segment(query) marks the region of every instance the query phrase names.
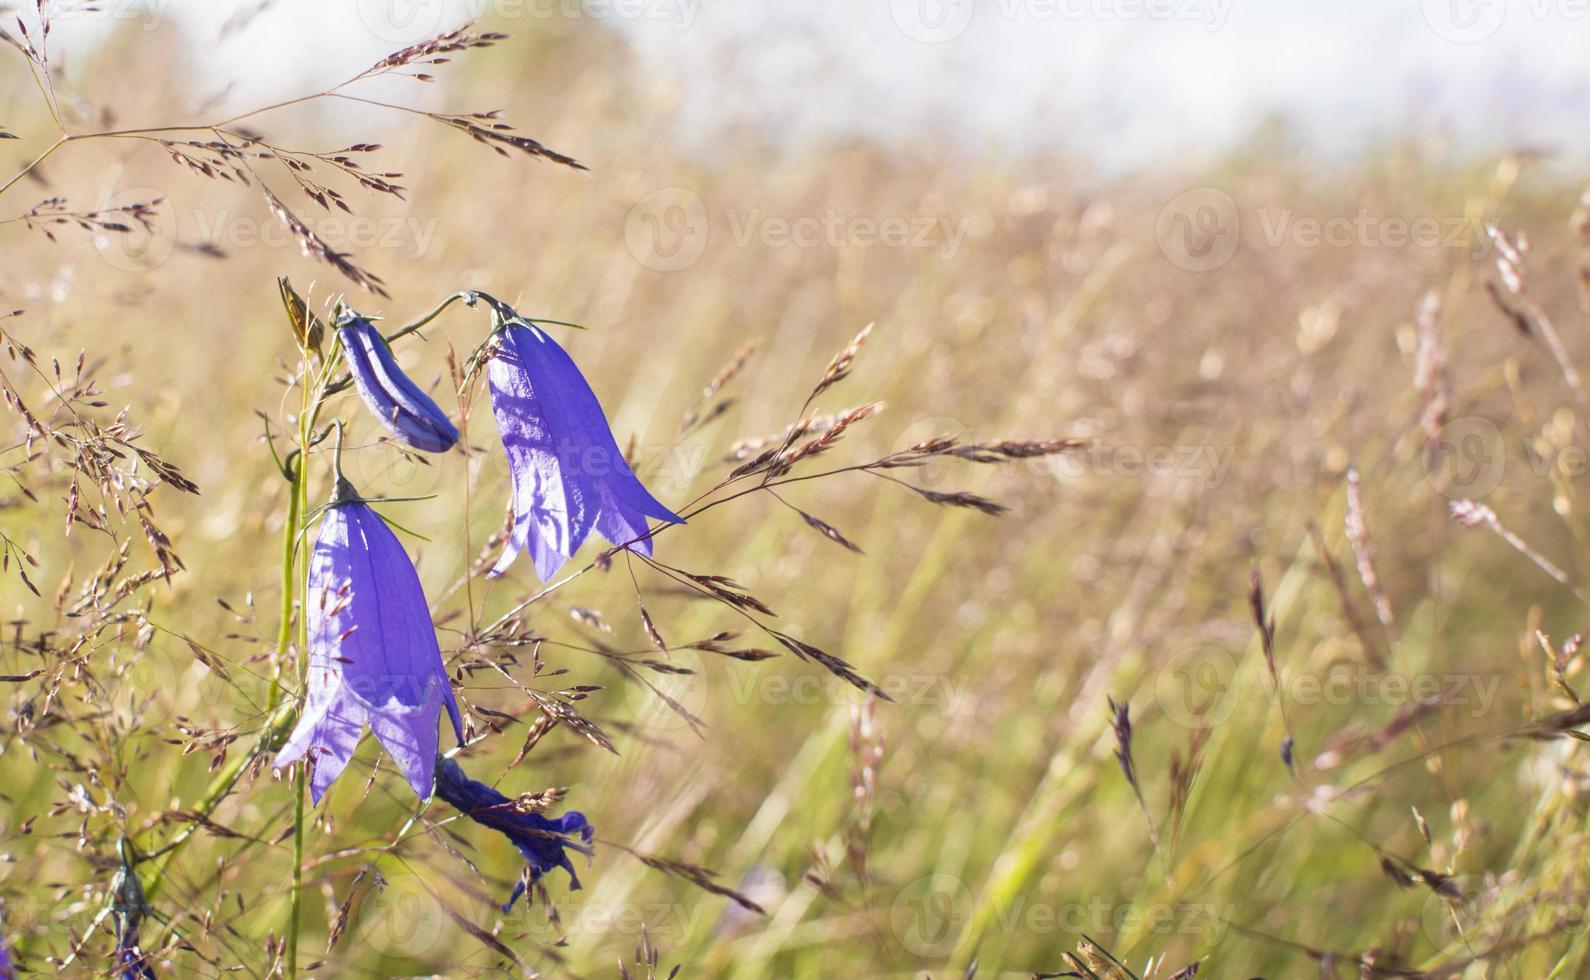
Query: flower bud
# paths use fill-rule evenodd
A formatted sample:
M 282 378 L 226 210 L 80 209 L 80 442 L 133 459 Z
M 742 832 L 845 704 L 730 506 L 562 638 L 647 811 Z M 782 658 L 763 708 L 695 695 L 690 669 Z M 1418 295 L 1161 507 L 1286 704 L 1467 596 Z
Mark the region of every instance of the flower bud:
M 366 404 L 397 440 L 414 449 L 436 453 L 446 452 L 458 442 L 459 432 L 440 407 L 402 372 L 385 340 L 368 320 L 349 312 L 339 322 L 338 329 L 344 351 L 344 358 L 357 389 Z

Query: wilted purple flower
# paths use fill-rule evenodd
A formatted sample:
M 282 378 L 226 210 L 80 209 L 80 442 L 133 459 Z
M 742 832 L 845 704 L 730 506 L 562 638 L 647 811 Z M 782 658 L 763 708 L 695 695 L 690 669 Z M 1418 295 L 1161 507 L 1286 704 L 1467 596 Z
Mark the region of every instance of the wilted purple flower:
M 112 909 L 117 938 L 116 951 L 117 974 L 120 980 L 156 980 L 156 975 L 147 956 L 140 947 L 139 927 L 149 911 L 141 881 L 134 868 L 133 851 L 130 841 L 123 837 L 119 844 L 122 862 L 113 884 L 114 901 Z
M 138 928 L 136 924 L 123 925 L 118 934 L 116 954 L 120 980 L 156 980 L 156 975 L 139 945 Z M 6 976 L 0 972 L 0 977 Z
M 551 820 L 520 806 L 489 785 L 470 779 L 455 761 L 443 758 L 438 764 L 436 790 L 437 795 L 474 821 L 505 834 L 527 860 L 529 882 L 533 884 L 555 867 L 563 867 L 570 875 L 570 890 L 579 890 L 581 885 L 565 849 L 572 849 L 588 856 L 593 852 L 589 844 L 595 832 L 581 812 L 571 811 Z M 501 908 L 509 912 L 527 886 L 522 877 L 516 884 L 509 899 Z M 575 833 L 580 835 L 580 843 L 568 838 Z
M 366 405 L 398 440 L 412 448 L 435 453 L 445 452 L 457 444 L 459 432 L 440 407 L 402 372 L 385 340 L 367 319 L 348 311 L 339 318 L 338 330 L 351 376 Z
M 438 743 L 437 719 L 444 704 L 460 742 L 464 739 L 460 714 L 444 667 L 425 595 L 407 553 L 381 518 L 340 478 L 337 494 L 325 517 L 311 560 L 306 598 L 310 658 L 305 705 L 296 728 L 274 763 L 279 769 L 308 754 L 313 767 L 312 794 L 316 804 L 349 761 L 367 723 L 422 799 L 430 795 Z
M 0 936 L 0 980 L 16 980 L 16 970 L 10 954 L 9 944 Z
M 504 573 L 521 551 L 529 550 L 541 580 L 550 580 L 594 529 L 615 545 L 630 544 L 636 551 L 651 554 L 647 517 L 682 524 L 682 519 L 656 500 L 636 478 L 618 447 L 595 394 L 570 357 L 548 334 L 508 311 L 498 309 L 499 326 L 488 372 L 493 408 L 512 474 L 514 521 L 510 538 L 492 574 Z

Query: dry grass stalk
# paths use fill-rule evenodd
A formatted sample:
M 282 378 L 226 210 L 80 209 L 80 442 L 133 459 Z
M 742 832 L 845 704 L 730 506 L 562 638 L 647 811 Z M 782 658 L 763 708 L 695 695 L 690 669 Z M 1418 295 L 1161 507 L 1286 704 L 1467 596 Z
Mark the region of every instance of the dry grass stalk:
M 1457 500 L 1450 503 L 1449 508 L 1450 516 L 1465 527 L 1474 528 L 1482 527 L 1495 533 L 1521 554 L 1528 558 L 1551 577 L 1584 601 L 1590 601 L 1590 594 L 1573 583 L 1566 573 L 1534 548 L 1503 525 L 1495 511 L 1488 506 L 1472 500 Z
M 1133 727 L 1130 717 L 1130 707 L 1128 702 L 1117 703 L 1111 698 L 1107 698 L 1111 716 L 1111 726 L 1116 745 L 1115 756 L 1122 772 L 1133 791 L 1140 810 L 1146 822 L 1149 835 L 1155 851 L 1159 856 L 1167 878 L 1170 872 L 1160 839 L 1158 829 L 1138 779 L 1132 752 Z
M 1386 661 L 1379 648 L 1378 642 L 1361 617 L 1348 587 L 1344 570 L 1331 553 L 1317 524 L 1311 521 L 1308 526 L 1308 532 L 1316 554 L 1324 565 L 1342 611 L 1343 618 L 1357 639 L 1367 661 L 1377 672 L 1386 669 Z
M 1513 321 L 1521 334 L 1540 336 L 1582 411 L 1587 408 L 1587 400 L 1579 374 L 1565 348 L 1558 332 L 1546 312 L 1529 297 L 1524 268 L 1530 249 L 1528 237 L 1521 233 L 1512 238 L 1494 224 L 1486 224 L 1486 230 L 1497 250 L 1496 263 L 1501 283 L 1487 282 L 1487 291 L 1497 307 Z
M 341 192 L 318 176 L 323 170 L 368 192 L 404 199 L 405 189 L 395 181 L 402 173 L 370 171 L 357 158 L 383 149 L 378 143 L 359 141 L 329 153 L 282 146 L 240 126 L 247 119 L 290 106 L 332 99 L 415 115 L 461 132 L 503 156 L 514 150 L 584 171 L 577 161 L 513 130 L 499 110 L 463 113 L 432 112 L 401 104 L 373 100 L 347 91 L 361 82 L 386 77 L 407 77 L 426 83 L 434 77 L 415 68 L 447 64 L 453 55 L 495 45 L 508 35 L 494 32 L 473 33 L 468 25 L 394 52 L 363 71 L 330 88 L 204 125 L 128 128 L 68 134 L 53 88 L 54 71 L 47 48 L 52 12 L 94 10 L 94 5 L 40 4 L 36 10 L 42 27 L 38 40 L 19 17 L 17 23 L 20 38 L 5 31 L 0 39 L 26 56 L 61 136 L 58 143 L 0 186 L 0 195 L 34 172 L 46 157 L 69 141 L 124 140 L 153 142 L 163 148 L 177 166 L 198 176 L 257 188 L 273 216 L 293 234 L 306 256 L 327 264 L 363 289 L 386 298 L 383 279 L 360 266 L 351 255 L 333 248 L 271 190 L 256 167 L 274 162 L 305 196 L 323 209 L 355 213 Z M 54 196 L 1 223 L 18 222 L 54 240 L 53 227 L 70 224 L 93 233 L 131 234 L 134 224 L 151 233 L 159 199 L 100 209 L 75 209 L 65 197 Z M 210 244 L 211 254 L 225 255 Z
M 1346 480 L 1346 495 L 1347 507 L 1344 525 L 1346 536 L 1353 550 L 1360 579 L 1371 599 L 1373 607 L 1393 646 L 1396 642 L 1396 626 L 1390 602 L 1382 588 L 1375 564 L 1374 552 L 1369 533 L 1359 471 L 1355 466 L 1348 469 Z
M 853 874 L 864 889 L 870 891 L 871 881 L 868 860 L 878 793 L 878 774 L 884 758 L 885 748 L 880 724 L 876 716 L 876 703 L 870 699 L 852 708 L 852 722 L 848 745 L 851 753 L 852 814 L 845 832 L 846 855 Z
M 1440 294 L 1430 289 L 1420 301 L 1417 313 L 1418 341 L 1415 356 L 1414 386 L 1423 403 L 1420 424 L 1426 434 L 1427 452 L 1437 444 L 1451 408 L 1452 390 L 1447 367 L 1448 356 L 1441 340 L 1442 309 Z
M 1250 573 L 1249 606 L 1250 614 L 1261 639 L 1261 650 L 1265 660 L 1271 696 L 1278 705 L 1285 733 L 1280 750 L 1280 755 L 1289 772 L 1293 767 L 1293 748 L 1296 742 L 1279 678 L 1274 649 L 1276 626 L 1274 617 L 1267 609 L 1260 572 L 1255 567 Z

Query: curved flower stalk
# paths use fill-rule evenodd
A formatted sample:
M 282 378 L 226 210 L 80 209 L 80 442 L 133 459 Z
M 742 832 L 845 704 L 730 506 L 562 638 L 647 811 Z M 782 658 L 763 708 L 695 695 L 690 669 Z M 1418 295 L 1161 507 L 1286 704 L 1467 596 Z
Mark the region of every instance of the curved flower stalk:
M 647 518 L 682 524 L 682 519 L 652 496 L 633 473 L 617 445 L 597 397 L 568 354 L 550 336 L 501 303 L 493 303 L 496 332 L 487 370 L 492 406 L 512 474 L 514 522 L 508 543 L 491 574 L 502 575 L 522 551 L 529 550 L 540 578 L 549 581 L 581 545 L 593 529 L 615 545 L 627 545 L 648 556 L 652 550 Z
M 339 311 L 337 330 L 351 376 L 364 402 L 396 439 L 412 448 L 433 453 L 445 452 L 458 443 L 459 432 L 439 406 L 402 372 L 385 340 L 369 320 L 345 307 Z
M 439 738 L 436 720 L 445 705 L 460 743 L 464 740 L 461 716 L 443 664 L 427 602 L 411 560 L 391 530 L 339 474 L 336 493 L 326 513 L 311 559 L 306 592 L 309 662 L 306 700 L 297 726 L 274 762 L 279 769 L 308 755 L 312 767 L 311 790 L 316 805 L 351 758 L 367 723 L 420 798 L 430 797 Z
M 532 885 L 553 868 L 562 867 L 569 873 L 571 890 L 579 890 L 581 886 L 567 852 L 572 849 L 590 857 L 594 830 L 581 813 L 574 811 L 549 819 L 507 797 L 489 785 L 470 779 L 455 760 L 443 759 L 438 761 L 436 794 L 475 822 L 503 833 L 528 861 L 528 874 L 518 881 L 502 910 L 508 912 L 527 888 L 527 882 Z M 579 843 L 568 838 L 577 832 L 580 837 Z

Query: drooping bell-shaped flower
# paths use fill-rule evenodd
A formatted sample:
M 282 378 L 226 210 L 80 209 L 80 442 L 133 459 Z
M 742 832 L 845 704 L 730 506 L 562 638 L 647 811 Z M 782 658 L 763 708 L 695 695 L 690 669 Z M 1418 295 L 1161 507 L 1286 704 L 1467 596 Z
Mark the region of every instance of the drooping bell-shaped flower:
M 588 856 L 593 852 L 589 844 L 595 832 L 582 813 L 571 811 L 555 818 L 548 818 L 533 810 L 523 807 L 489 785 L 470 779 L 453 759 L 441 759 L 437 766 L 436 794 L 473 821 L 502 833 L 509 838 L 528 862 L 528 880 L 531 885 L 554 868 L 562 867 L 569 873 L 571 891 L 582 888 L 566 850 L 573 850 Z M 502 909 L 509 912 L 526 887 L 526 880 L 522 876 Z M 579 834 L 580 841 L 569 839 L 573 834 Z
M 458 430 L 439 406 L 402 372 L 384 338 L 370 321 L 345 308 L 339 316 L 337 327 L 349 372 L 364 402 L 396 439 L 409 447 L 427 452 L 440 453 L 451 449 L 459 439 Z
M 278 769 L 307 756 L 312 767 L 311 790 L 316 804 L 352 757 L 366 723 L 422 800 L 431 794 L 438 742 L 437 718 L 445 705 L 460 743 L 464 738 L 460 713 L 444 666 L 426 598 L 409 555 L 386 524 L 339 475 L 337 494 L 327 511 L 311 558 L 306 597 L 309 654 L 306 699 L 296 728 L 274 762 Z
M 596 395 L 567 353 L 543 330 L 500 306 L 497 311 L 498 326 L 488 370 L 493 409 L 512 475 L 514 519 L 510 537 L 492 575 L 503 574 L 522 551 L 529 550 L 541 580 L 550 580 L 594 529 L 614 545 L 627 545 L 649 556 L 652 549 L 647 518 L 682 524 L 683 520 L 652 496 L 636 477 L 618 447 Z

